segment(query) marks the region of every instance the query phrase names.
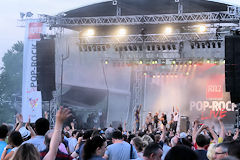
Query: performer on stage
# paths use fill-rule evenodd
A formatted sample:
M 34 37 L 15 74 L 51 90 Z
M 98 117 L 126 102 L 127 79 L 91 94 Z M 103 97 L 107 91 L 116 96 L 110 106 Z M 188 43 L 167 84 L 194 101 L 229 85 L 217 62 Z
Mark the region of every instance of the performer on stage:
M 161 118 L 160 119 L 163 125 L 165 126 L 167 123 L 167 118 L 166 114 L 162 113 Z
M 146 118 L 146 126 L 148 131 L 152 131 L 153 125 L 152 121 L 153 121 L 152 113 L 150 112 L 149 112 L 147 117 Z
M 141 103 L 139 106 L 137 106 L 135 114 L 136 130 L 137 132 L 139 130 L 140 122 L 140 112 L 142 107 Z
M 159 116 L 158 118 L 159 113 L 157 112 L 156 112 L 153 118 L 154 119 L 154 123 L 156 130 L 158 128 Z
M 174 112 L 174 106 L 173 108 L 174 118 L 173 127 L 173 131 L 176 133 L 178 123 L 179 119 L 179 113 L 177 107 L 176 108 L 177 112 Z
M 170 131 L 173 131 L 174 125 L 174 114 L 171 114 L 171 120 L 169 122 Z

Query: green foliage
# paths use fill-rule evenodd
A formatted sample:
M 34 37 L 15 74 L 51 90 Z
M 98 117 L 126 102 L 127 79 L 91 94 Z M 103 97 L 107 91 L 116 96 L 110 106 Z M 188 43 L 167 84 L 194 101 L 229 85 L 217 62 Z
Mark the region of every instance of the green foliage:
M 14 105 L 14 101 L 16 97 L 17 96 L 21 96 L 22 82 L 22 75 L 23 55 L 23 43 L 19 41 L 13 45 L 12 48 L 7 51 L 2 59 L 3 63 L 3 67 L 1 68 L 0 81 L 0 122 L 8 122 L 8 123 L 13 121 L 13 117 L 15 113 Z

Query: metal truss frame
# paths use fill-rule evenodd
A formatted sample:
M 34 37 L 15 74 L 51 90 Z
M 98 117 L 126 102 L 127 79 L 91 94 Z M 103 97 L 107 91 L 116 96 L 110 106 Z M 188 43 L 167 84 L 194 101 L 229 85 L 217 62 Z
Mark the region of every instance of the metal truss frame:
M 79 44 L 127 44 L 146 43 L 157 43 L 174 42 L 191 41 L 195 41 L 220 40 L 224 40 L 225 35 L 227 35 L 231 33 L 229 32 L 218 32 L 220 33 L 212 32 L 209 32 L 205 33 L 180 33 L 168 35 L 164 34 L 159 34 L 133 35 L 129 35 L 120 37 L 114 36 L 103 36 L 83 37 L 79 37 Z
M 50 108 L 49 115 L 50 127 L 53 128 L 54 128 L 56 118 L 56 114 L 58 109 L 58 106 L 60 106 L 60 98 L 62 98 L 58 95 L 60 95 L 60 89 L 57 85 L 57 90 L 55 91 L 53 91 L 53 97 L 54 97 L 49 103 L 50 106 L 48 107 Z
M 134 116 L 135 115 L 136 107 L 141 104 L 143 105 L 144 103 L 144 92 L 145 76 L 144 78 L 142 68 L 140 69 L 141 68 L 132 67 L 131 78 L 131 98 L 129 110 L 128 122 L 130 122 L 128 128 L 133 129 L 132 127 L 136 125 L 134 125 L 135 121 Z
M 79 17 L 65 18 L 61 16 L 56 16 L 40 15 L 39 21 L 46 23 L 53 27 L 63 27 L 86 26 L 104 26 L 109 25 L 107 26 L 114 25 L 129 25 L 152 24 L 157 24 L 180 23 L 197 23 L 195 22 L 202 23 L 239 23 L 239 15 L 236 15 L 230 14 L 226 11 L 223 11 L 219 12 L 206 12 L 192 13 L 172 14 L 150 15 L 144 15 L 122 16 L 116 16 L 94 17 Z

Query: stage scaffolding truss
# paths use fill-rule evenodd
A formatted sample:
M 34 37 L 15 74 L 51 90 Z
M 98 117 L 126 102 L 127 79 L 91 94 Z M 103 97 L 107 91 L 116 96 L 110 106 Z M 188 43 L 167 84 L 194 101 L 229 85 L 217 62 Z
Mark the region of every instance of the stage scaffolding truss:
M 102 26 L 107 25 L 111 26 L 112 25 L 130 25 L 153 24 L 158 24 L 181 23 L 234 23 L 239 23 L 239 15 L 236 15 L 230 14 L 226 11 L 222 11 L 224 12 L 206 12 L 192 13 L 172 14 L 150 15 L 144 15 L 122 16 L 117 16 L 95 17 L 72 17 L 66 18 L 60 15 L 56 16 L 40 15 L 39 21 L 46 23 L 53 27 L 63 27 L 86 26 Z
M 75 27 L 102 26 L 113 26 L 126 25 L 131 26 L 135 25 L 156 24 L 187 24 L 192 25 L 195 23 L 204 23 L 213 24 L 232 23 L 239 26 L 240 15 L 236 14 L 231 14 L 226 11 L 222 12 L 211 12 L 189 13 L 172 14 L 152 15 L 144 15 L 122 16 L 91 17 L 74 17 L 70 18 L 59 15 L 55 16 L 43 15 L 39 15 L 38 21 L 46 24 L 51 28 L 58 29 L 59 35 L 63 34 L 63 28 L 73 29 Z M 218 41 L 223 42 L 225 35 L 230 34 L 230 31 L 226 32 L 218 32 L 216 29 L 216 32 L 196 33 L 197 32 L 181 33 L 175 33 L 167 35 L 163 34 L 149 34 L 127 35 L 122 37 L 110 36 L 79 37 L 73 37 L 75 41 L 83 51 L 87 52 L 90 44 L 94 51 L 94 45 L 97 46 L 97 45 L 104 46 L 105 50 L 108 46 L 115 45 L 115 51 L 119 51 L 122 44 L 135 44 L 141 46 L 147 46 L 147 44 L 154 44 L 156 49 L 158 43 L 171 43 L 171 45 L 176 44 L 176 48 L 174 52 L 175 57 L 166 57 L 169 58 L 173 58 L 177 59 L 182 58 L 177 54 L 181 52 L 181 46 L 184 41 L 188 41 L 191 43 L 215 41 L 218 42 Z M 146 83 L 146 79 L 143 75 L 144 67 L 142 70 L 136 69 L 133 65 L 132 69 L 131 84 L 131 99 L 130 103 L 128 121 L 130 125 L 134 124 L 134 111 L 136 110 L 136 106 L 140 104 L 144 104 L 144 91 Z M 52 127 L 54 125 L 56 112 L 58 108 L 59 102 L 59 97 L 60 93 L 56 93 L 53 100 L 50 103 L 50 122 Z M 136 50 L 141 51 L 145 55 L 147 50 L 141 47 Z M 29 19 L 22 19 L 20 26 L 25 26 L 25 22 Z M 132 46 L 134 52 L 135 48 L 136 47 Z M 87 49 L 83 48 L 87 45 Z M 96 47 L 96 51 L 98 51 L 98 47 Z M 101 51 L 104 51 L 102 47 Z M 107 57 L 103 57 L 104 59 Z M 125 59 L 121 59 L 124 61 Z M 121 52 L 125 50 L 120 51 Z
M 144 98 L 145 80 L 145 76 L 143 76 L 143 71 L 144 67 L 142 68 L 132 67 L 131 78 L 131 97 L 129 110 L 128 123 L 129 121 L 127 128 L 133 129 L 132 126 L 136 126 L 135 125 L 134 121 L 135 123 L 134 115 L 137 108 L 140 104 L 144 105 Z M 141 113 L 143 113 L 142 111 Z
M 157 43 L 174 42 L 193 41 L 204 41 L 219 40 L 223 40 L 226 34 L 227 35 L 231 33 L 229 32 L 207 32 L 205 33 L 178 33 L 169 35 L 163 34 L 152 34 L 140 35 L 142 34 L 136 35 L 128 35 L 120 37 L 114 36 L 102 36 L 82 37 L 76 38 L 74 39 L 79 39 L 79 44 L 133 44 L 152 43 Z

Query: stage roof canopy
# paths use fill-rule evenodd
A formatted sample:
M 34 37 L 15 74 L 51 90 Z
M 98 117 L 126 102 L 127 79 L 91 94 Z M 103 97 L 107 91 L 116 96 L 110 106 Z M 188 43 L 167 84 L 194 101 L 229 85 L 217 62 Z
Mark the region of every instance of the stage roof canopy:
M 176 0 L 118 0 L 118 2 L 121 8 L 122 16 L 133 15 L 144 15 L 165 14 L 176 14 L 178 11 L 178 4 L 174 1 Z M 66 14 L 65 18 L 66 17 L 89 17 L 110 16 L 115 16 L 116 14 L 116 6 L 112 5 L 112 1 L 109 1 L 105 2 L 94 4 L 88 6 L 82 7 L 72 10 L 65 12 Z M 227 5 L 225 4 L 214 2 L 203 0 L 184 0 L 183 3 L 183 12 L 186 13 L 206 12 L 227 11 Z

